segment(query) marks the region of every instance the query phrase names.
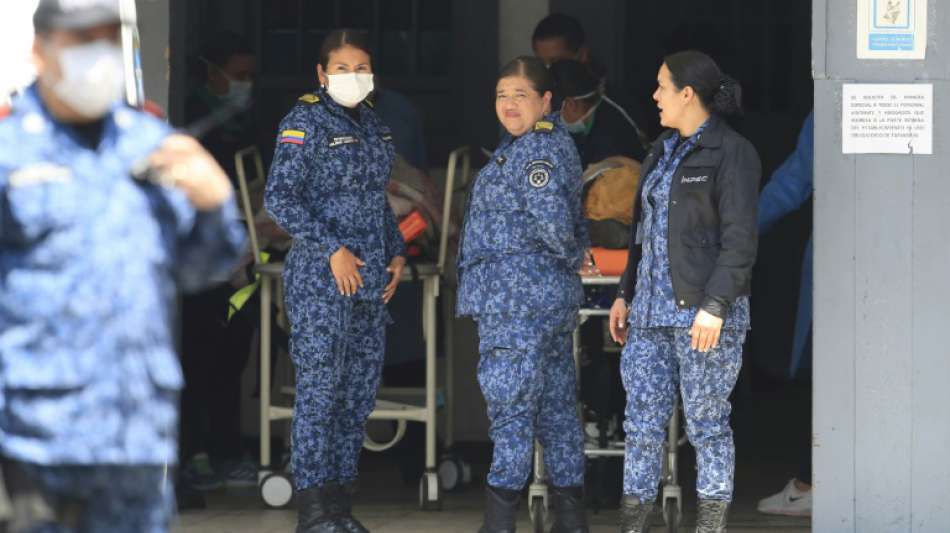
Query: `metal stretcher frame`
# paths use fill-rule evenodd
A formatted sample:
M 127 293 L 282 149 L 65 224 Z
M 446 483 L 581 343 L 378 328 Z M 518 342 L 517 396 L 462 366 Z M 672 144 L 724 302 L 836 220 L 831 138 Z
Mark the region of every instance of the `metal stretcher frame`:
M 436 468 L 437 382 L 436 344 L 437 340 L 436 305 L 445 264 L 457 170 L 461 167 L 463 184 L 467 183 L 471 168 L 468 148 L 464 147 L 451 152 L 447 169 L 438 260 L 437 264 L 424 264 L 403 271 L 402 280 L 420 279 L 423 284 L 422 322 L 425 345 L 426 374 L 424 388 L 380 388 L 375 408 L 369 416 L 369 420 L 390 420 L 398 422 L 396 433 L 389 443 L 379 444 L 364 435 L 364 447 L 373 451 L 383 451 L 395 445 L 404 435 L 407 422 L 421 422 L 426 428 L 425 471 L 420 481 L 419 500 L 422 509 L 440 509 L 442 492 Z M 235 158 L 242 203 L 250 234 L 255 261 L 254 271 L 260 276 L 261 317 L 260 328 L 260 465 L 258 480 L 261 484 L 275 473 L 270 464 L 271 452 L 270 446 L 271 422 L 293 418 L 293 408 L 271 405 L 271 311 L 275 292 L 279 297 L 283 271 L 283 263 L 262 263 L 254 224 L 244 160 L 249 156 L 254 159 L 257 178 L 254 183 L 262 186 L 264 178 L 263 167 L 259 151 L 253 147 L 236 152 Z M 454 439 L 453 414 L 454 394 L 452 382 L 454 368 L 450 320 L 448 321 L 445 339 L 445 421 L 445 442 L 450 447 Z M 422 404 L 393 400 L 420 396 L 424 398 Z
M 677 450 L 685 441 L 680 435 L 679 401 L 677 396 L 667 430 L 667 441 L 664 446 L 661 480 L 662 488 L 662 506 L 664 521 L 670 533 L 678 531 L 682 513 L 682 489 L 678 482 L 678 469 Z M 544 532 L 550 526 L 548 516 L 548 491 L 546 470 L 544 464 L 542 446 L 536 440 L 533 459 L 534 471 L 532 481 L 529 487 L 529 513 L 535 532 Z M 573 332 L 573 349 L 578 387 L 580 380 L 580 326 L 591 317 L 608 317 L 611 310 L 602 308 L 580 308 L 578 325 Z M 624 447 L 616 447 L 614 442 L 608 443 L 608 447 L 602 448 L 594 444 L 587 443 L 585 438 L 585 457 L 624 457 Z M 583 286 L 600 286 L 619 285 L 620 276 L 582 276 Z

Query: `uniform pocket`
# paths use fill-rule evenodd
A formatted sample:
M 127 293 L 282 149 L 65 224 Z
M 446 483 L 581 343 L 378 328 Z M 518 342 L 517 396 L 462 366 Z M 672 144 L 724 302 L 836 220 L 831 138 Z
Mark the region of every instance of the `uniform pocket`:
M 478 367 L 478 381 L 489 410 L 490 416 L 493 411 L 512 405 L 520 403 L 527 410 L 535 389 L 541 385 L 537 378 L 534 360 L 521 351 L 505 347 L 494 347 L 482 352 Z
M 101 371 L 101 361 L 96 357 L 97 347 L 75 337 L 72 344 L 60 336 L 72 333 L 77 336 L 86 336 L 80 331 L 59 333 L 38 323 L 10 328 L 4 334 L 5 347 L 0 353 L 0 363 L 3 369 L 2 376 L 4 387 L 8 388 L 34 390 L 53 389 L 70 389 L 84 386 L 92 380 L 96 372 Z
M 72 178 L 69 170 L 50 166 L 44 170 L 25 169 L 11 174 L 7 192 L 7 210 L 12 220 L 26 240 L 32 240 L 44 237 L 48 232 L 73 225 L 80 215 L 82 207 L 89 200 Z
M 720 233 L 717 229 L 700 228 L 698 229 L 692 229 L 684 231 L 681 235 L 681 240 L 684 245 L 691 248 L 710 248 L 708 247 L 718 248 L 721 243 Z
M 713 229 L 694 229 L 685 231 L 681 235 L 681 239 L 686 267 L 681 270 L 681 275 L 690 283 L 696 285 L 704 285 L 708 280 L 709 276 L 717 261 L 720 250 L 720 239 L 718 231 Z

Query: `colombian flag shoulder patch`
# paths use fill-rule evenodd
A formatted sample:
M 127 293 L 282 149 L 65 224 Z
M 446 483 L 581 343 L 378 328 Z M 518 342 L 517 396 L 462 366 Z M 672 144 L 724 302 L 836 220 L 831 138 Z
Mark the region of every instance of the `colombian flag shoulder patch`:
M 303 145 L 306 135 L 305 131 L 289 129 L 281 132 L 279 143 L 284 144 L 292 144 Z

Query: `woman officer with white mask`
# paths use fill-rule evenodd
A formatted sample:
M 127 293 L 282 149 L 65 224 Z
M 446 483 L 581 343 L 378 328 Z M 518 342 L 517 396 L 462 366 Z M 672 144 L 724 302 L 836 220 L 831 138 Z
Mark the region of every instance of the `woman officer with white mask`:
M 367 532 L 349 513 L 366 418 L 374 408 L 384 354 L 384 338 L 388 315 L 384 304 L 394 295 L 404 264 L 404 244 L 385 193 L 395 155 L 391 132 L 364 100 L 373 88 L 371 57 L 365 33 L 339 29 L 328 35 L 322 46 L 317 72 L 321 86 L 317 92 L 302 96 L 280 125 L 275 155 L 266 189 L 265 206 L 276 222 L 293 236 L 294 242 L 285 264 L 286 306 L 291 325 L 290 349 L 296 372 L 296 399 L 293 422 L 293 473 L 300 500 L 297 533 Z

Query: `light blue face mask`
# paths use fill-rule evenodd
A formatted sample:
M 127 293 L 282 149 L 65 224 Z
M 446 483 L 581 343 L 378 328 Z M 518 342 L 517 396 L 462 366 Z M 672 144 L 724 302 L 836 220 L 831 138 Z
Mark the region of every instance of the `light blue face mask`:
M 561 109 L 561 119 L 568 132 L 572 134 L 588 134 L 590 127 L 589 120 L 599 105 L 599 101 L 598 104 L 593 105 L 584 115 L 577 120 L 572 122 L 567 122 L 563 117 L 563 102 Z M 570 97 L 576 101 L 585 99 L 595 95 L 600 91 L 594 91 L 589 93 L 575 97 Z

